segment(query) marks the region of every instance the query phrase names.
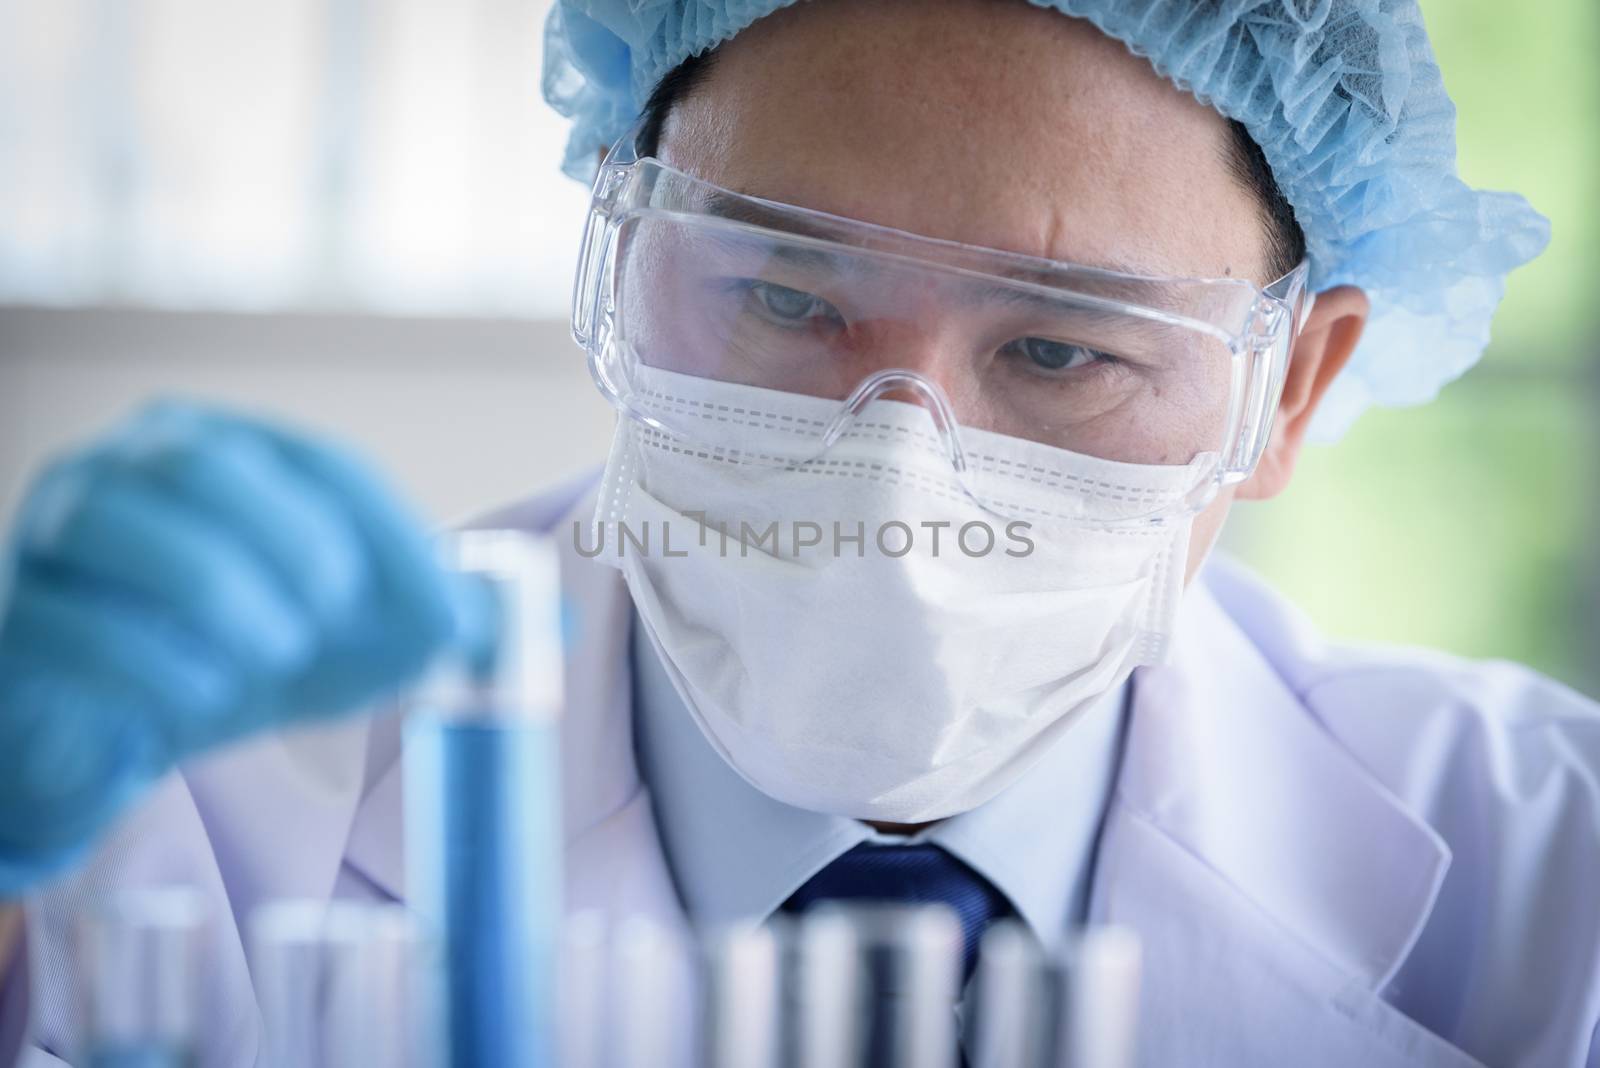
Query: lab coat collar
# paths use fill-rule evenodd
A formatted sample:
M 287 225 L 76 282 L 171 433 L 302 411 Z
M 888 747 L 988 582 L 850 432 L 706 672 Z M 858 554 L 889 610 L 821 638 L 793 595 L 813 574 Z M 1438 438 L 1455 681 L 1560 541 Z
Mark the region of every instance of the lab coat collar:
M 222 750 L 185 766 L 183 777 L 200 820 L 208 828 L 235 915 L 246 916 L 268 901 L 286 898 L 323 898 L 329 895 L 338 878 L 338 860 L 349 815 L 362 798 L 366 774 L 365 755 L 370 731 L 360 721 L 345 721 L 265 737 L 252 744 Z M 272 842 L 285 826 L 295 828 L 298 863 L 285 864 L 274 850 L 239 848 L 240 843 Z
M 1126 759 L 1114 803 L 1126 817 L 1156 829 L 1331 964 L 1371 992 L 1381 990 L 1411 950 L 1432 908 L 1451 856 L 1442 838 L 1397 800 L 1326 731 L 1242 626 L 1294 626 L 1294 619 L 1242 621 L 1215 593 L 1249 584 L 1235 564 L 1212 561 L 1187 592 L 1168 663 L 1139 669 Z M 1142 881 L 1139 871 L 1102 854 L 1101 870 L 1120 872 L 1115 885 L 1099 887 L 1102 914 Z M 1124 842 L 1113 834 L 1103 844 L 1103 851 L 1116 851 Z

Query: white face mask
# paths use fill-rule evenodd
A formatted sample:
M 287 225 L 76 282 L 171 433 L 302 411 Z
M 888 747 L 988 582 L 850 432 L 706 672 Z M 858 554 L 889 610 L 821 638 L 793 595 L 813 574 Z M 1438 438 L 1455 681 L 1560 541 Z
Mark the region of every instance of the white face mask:
M 918 824 L 979 806 L 1025 772 L 1097 698 L 1121 684 L 1134 667 L 1162 657 L 1183 586 L 1190 517 L 1159 526 L 1092 529 L 1062 517 L 1101 513 L 1128 500 L 1176 506 L 1197 480 L 1197 467 L 1149 467 L 1101 461 L 1013 438 L 962 428 L 969 466 L 968 487 L 1018 521 L 1000 518 L 963 492 L 927 412 L 914 404 L 875 400 L 823 458 L 787 469 L 748 459 L 794 420 L 828 420 L 840 407 L 832 401 L 648 370 L 669 402 L 705 411 L 723 440 L 738 442 L 743 456 L 682 443 L 627 417 L 620 419 L 587 552 L 621 568 L 644 626 L 682 698 L 710 743 L 748 781 L 772 797 L 802 808 L 874 821 Z

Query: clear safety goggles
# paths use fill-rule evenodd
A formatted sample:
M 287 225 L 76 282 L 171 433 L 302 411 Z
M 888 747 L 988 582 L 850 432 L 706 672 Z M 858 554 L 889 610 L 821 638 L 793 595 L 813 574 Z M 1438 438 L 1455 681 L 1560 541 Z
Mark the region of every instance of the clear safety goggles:
M 848 437 L 869 406 L 888 400 L 925 407 L 954 477 L 973 497 L 966 430 L 1003 435 L 1116 465 L 1186 467 L 1184 492 L 1117 519 L 1156 519 L 1199 511 L 1222 486 L 1248 478 L 1268 440 L 1294 338 L 1309 306 L 1305 263 L 1264 289 L 1241 279 L 1185 279 L 1132 275 L 941 240 L 733 192 L 636 153 L 632 132 L 611 149 L 596 178 L 574 289 L 571 326 L 600 388 L 621 412 L 658 432 L 699 448 L 739 449 L 702 405 L 661 387 L 682 377 L 826 400 L 825 418 L 799 420 L 763 436 L 760 453 L 743 459 L 789 467 L 813 462 Z

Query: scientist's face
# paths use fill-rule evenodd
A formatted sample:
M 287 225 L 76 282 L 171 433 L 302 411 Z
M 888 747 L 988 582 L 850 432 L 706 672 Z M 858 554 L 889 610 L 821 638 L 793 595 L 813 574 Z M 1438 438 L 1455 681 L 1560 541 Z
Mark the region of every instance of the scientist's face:
M 814 0 L 774 13 L 722 46 L 710 71 L 669 113 L 658 149 L 665 161 L 726 188 L 930 236 L 1049 258 L 1149 274 L 1270 280 L 1268 239 L 1259 198 L 1230 168 L 1230 129 L 1223 117 L 1157 76 L 1148 64 L 1082 21 L 1011 0 Z M 1309 411 L 1281 412 L 1273 448 L 1243 495 L 1270 496 L 1286 481 Z M 1365 306 L 1357 292 L 1336 293 L 1331 302 L 1319 298 L 1317 314 L 1345 330 L 1308 325 L 1302 342 L 1320 333 L 1353 347 Z M 1331 351 L 1309 371 L 1303 342 L 1292 361 L 1311 408 L 1347 352 Z M 1220 530 L 1231 492 L 1197 518 L 1190 553 L 1190 575 Z M 1285 389 L 1285 406 L 1299 396 L 1293 379 Z

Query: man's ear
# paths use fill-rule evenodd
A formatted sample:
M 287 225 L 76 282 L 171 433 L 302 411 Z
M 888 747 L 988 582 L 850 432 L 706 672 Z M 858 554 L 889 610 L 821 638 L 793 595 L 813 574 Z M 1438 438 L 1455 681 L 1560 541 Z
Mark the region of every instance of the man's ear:
M 1252 476 L 1240 486 L 1235 496 L 1240 499 L 1268 499 L 1283 491 L 1290 480 L 1312 418 L 1329 386 L 1348 362 L 1364 330 L 1371 307 L 1364 291 L 1352 286 L 1340 286 L 1317 294 L 1315 302 L 1293 347 L 1272 435 Z

